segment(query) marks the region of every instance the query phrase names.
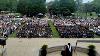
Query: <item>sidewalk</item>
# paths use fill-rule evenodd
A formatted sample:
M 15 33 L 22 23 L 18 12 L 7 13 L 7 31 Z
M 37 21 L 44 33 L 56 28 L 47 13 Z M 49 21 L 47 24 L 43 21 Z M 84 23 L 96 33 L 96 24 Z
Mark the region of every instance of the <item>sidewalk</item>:
M 38 56 L 39 49 L 40 49 L 42 45 L 47 44 L 49 48 L 50 47 L 57 46 L 65 45 L 70 42 L 74 47 L 75 45 L 77 40 L 86 40 L 82 38 L 83 39 L 77 39 L 71 38 L 73 39 L 67 39 L 53 38 L 38 38 L 26 39 L 28 38 L 22 39 L 15 38 L 11 38 L 7 40 L 7 44 L 6 47 L 7 51 L 5 52 L 7 52 L 7 56 Z M 81 47 L 87 48 L 88 45 L 92 44 L 96 46 L 96 50 L 100 53 L 100 50 L 99 46 L 100 48 L 100 43 L 78 43 L 78 46 Z M 96 39 L 89 39 L 92 40 L 100 40 L 98 38 Z M 88 38 L 87 40 L 89 40 Z
M 59 51 L 57 52 L 51 53 L 46 56 L 61 56 L 61 52 Z M 72 55 L 74 56 L 88 56 L 84 53 L 78 52 L 74 54 Z

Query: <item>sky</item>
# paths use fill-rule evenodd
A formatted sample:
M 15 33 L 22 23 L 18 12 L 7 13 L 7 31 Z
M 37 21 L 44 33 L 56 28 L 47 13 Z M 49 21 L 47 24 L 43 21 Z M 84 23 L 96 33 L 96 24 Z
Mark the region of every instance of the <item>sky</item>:
M 89 1 L 94 1 L 92 0 L 83 0 L 83 3 L 85 3 Z M 52 0 L 47 0 L 47 2 L 54 1 Z
M 89 1 L 94 1 L 92 0 L 83 0 L 83 3 L 85 3 Z

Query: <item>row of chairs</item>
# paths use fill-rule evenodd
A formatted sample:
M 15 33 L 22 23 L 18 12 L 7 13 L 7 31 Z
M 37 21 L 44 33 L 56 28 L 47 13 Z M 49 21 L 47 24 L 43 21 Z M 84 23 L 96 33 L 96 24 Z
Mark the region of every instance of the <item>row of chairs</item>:
M 40 37 L 42 38 L 43 37 L 47 38 L 45 37 L 51 37 L 52 35 L 50 26 L 48 24 L 44 25 L 46 24 L 42 25 L 37 24 L 33 23 L 35 24 L 27 24 L 18 31 L 16 36 L 18 37 L 27 38 L 25 37 L 29 38 L 33 38 Z
M 83 27 L 77 26 L 79 27 L 73 26 L 61 26 L 63 27 L 59 26 L 56 26 L 57 30 L 58 30 L 59 34 L 62 38 L 84 38 L 82 37 L 89 38 L 93 38 L 94 36 L 94 35 L 93 31 L 91 31 Z

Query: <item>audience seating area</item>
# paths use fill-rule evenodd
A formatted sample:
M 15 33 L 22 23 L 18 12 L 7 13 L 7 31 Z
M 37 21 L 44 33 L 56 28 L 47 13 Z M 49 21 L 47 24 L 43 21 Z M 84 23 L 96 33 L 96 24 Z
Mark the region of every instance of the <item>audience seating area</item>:
M 60 20 L 62 19 L 56 19 L 58 20 L 54 20 L 54 24 L 58 31 L 62 39 L 63 38 L 84 38 L 82 37 L 89 38 L 93 38 L 94 37 L 94 33 L 96 32 L 92 31 L 95 30 L 92 28 L 97 27 L 97 29 L 99 25 L 98 24 L 98 20 L 92 20 L 78 19 L 66 19 Z M 89 29 L 91 28 L 94 30 L 91 30 Z
M 43 38 L 41 37 L 45 38 L 52 37 L 54 33 L 52 33 L 51 26 L 49 24 L 48 20 L 44 19 L 34 19 L 25 17 L 21 18 L 17 18 L 13 17 L 15 18 L 12 17 L 12 18 L 6 15 L 2 16 L 0 16 L 0 36 L 7 37 L 11 34 L 17 31 L 16 35 L 19 39 L 19 37 L 22 38 L 36 38 L 38 37 Z M 54 27 L 56 27 L 56 29 L 61 37 L 62 38 L 92 38 L 96 35 L 95 34 L 99 36 L 100 36 L 100 20 L 98 19 L 70 19 L 72 18 L 65 19 L 67 18 L 60 19 L 62 18 L 58 19 L 59 18 L 55 19 L 50 19 L 53 23 Z M 22 25 L 22 21 L 23 23 L 25 20 L 25 25 L 19 29 L 17 30 L 16 30 L 18 27 Z
M 7 37 L 14 32 L 15 32 L 16 29 L 21 25 L 23 21 L 20 19 L 13 17 L 11 17 L 7 15 L 0 15 L 0 36 Z
M 43 37 L 47 38 L 45 37 L 51 37 L 52 35 L 50 27 L 48 24 L 48 21 L 46 20 L 29 20 L 24 27 L 21 28 L 17 33 L 17 37 L 21 37 L 26 38 L 24 37 L 31 38 L 42 37 L 45 38 Z

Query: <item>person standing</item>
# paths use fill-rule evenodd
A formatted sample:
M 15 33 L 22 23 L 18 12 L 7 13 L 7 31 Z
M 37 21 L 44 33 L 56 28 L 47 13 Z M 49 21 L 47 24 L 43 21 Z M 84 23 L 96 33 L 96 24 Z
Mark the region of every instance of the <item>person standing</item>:
M 67 45 L 65 45 L 63 50 L 61 51 L 61 55 L 64 56 L 69 56 L 70 54 L 69 50 Z
M 68 43 L 69 55 L 69 56 L 73 56 L 72 55 L 73 50 L 71 45 L 72 44 Z
M 61 52 L 61 55 L 64 56 L 65 56 L 65 50 L 64 48 Z
M 43 45 L 39 53 L 39 56 L 46 56 L 47 54 L 47 45 Z

